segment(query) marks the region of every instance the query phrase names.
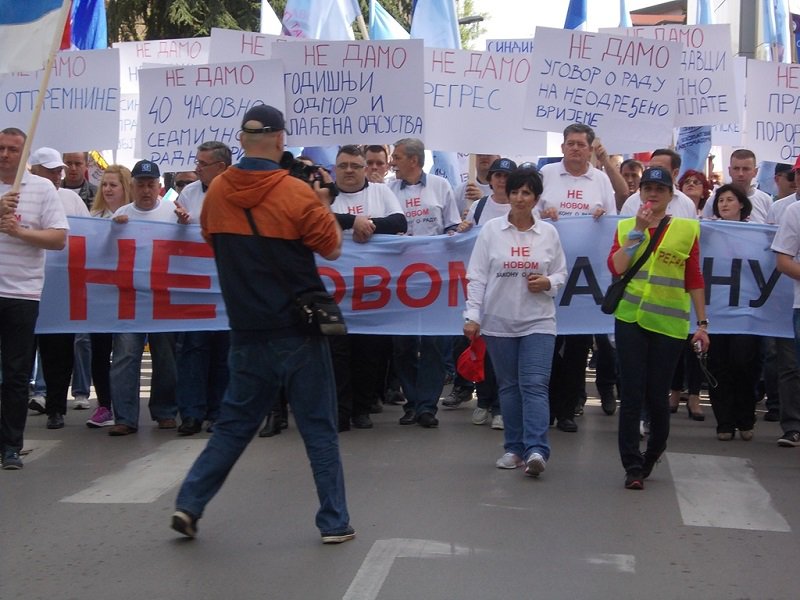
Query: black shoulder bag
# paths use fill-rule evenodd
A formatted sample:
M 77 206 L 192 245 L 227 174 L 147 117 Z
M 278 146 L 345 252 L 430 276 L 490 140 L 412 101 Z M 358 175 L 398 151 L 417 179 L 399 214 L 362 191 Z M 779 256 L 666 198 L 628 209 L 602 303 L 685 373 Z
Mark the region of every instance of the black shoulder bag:
M 307 334 L 338 335 L 347 335 L 347 329 L 341 309 L 330 294 L 326 291 L 311 291 L 295 295 L 288 283 L 282 270 L 277 267 L 270 256 L 269 265 L 276 274 L 279 282 L 290 298 L 294 297 L 294 311 L 301 326 Z M 254 234 L 260 236 L 250 209 L 244 209 L 249 223 Z
M 661 221 L 651 238 L 649 243 L 645 251 L 639 258 L 626 272 L 623 276 L 615 281 L 608 287 L 601 304 L 601 311 L 606 314 L 613 314 L 622 298 L 626 287 L 650 256 L 658 239 L 670 220 L 670 216 L 665 216 Z

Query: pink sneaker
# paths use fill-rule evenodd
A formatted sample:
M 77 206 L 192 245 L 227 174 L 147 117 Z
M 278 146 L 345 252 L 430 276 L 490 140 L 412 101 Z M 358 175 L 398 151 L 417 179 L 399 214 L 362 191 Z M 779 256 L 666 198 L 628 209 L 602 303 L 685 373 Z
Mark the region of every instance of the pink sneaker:
M 99 428 L 114 425 L 114 419 L 111 410 L 102 406 L 98 406 L 95 410 L 90 418 L 86 421 L 86 425 L 91 428 Z

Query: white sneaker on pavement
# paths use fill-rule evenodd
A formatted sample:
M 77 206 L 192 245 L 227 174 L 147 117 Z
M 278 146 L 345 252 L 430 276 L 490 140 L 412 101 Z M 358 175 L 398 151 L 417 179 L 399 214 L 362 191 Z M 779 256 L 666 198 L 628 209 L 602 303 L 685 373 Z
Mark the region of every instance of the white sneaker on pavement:
M 502 469 L 515 469 L 520 467 L 525 464 L 521 457 L 514 453 L 508 452 L 496 460 L 496 467 Z
M 491 428 L 497 430 L 503 430 L 504 428 L 503 416 L 498 414 L 493 417 L 491 423 Z
M 488 422 L 490 418 L 490 414 L 488 409 L 478 407 L 474 409 L 472 416 L 472 423 L 475 425 L 482 425 Z
M 546 461 L 540 453 L 534 452 L 529 457 L 526 462 L 525 474 L 532 477 L 538 477 L 546 468 Z
M 82 395 L 75 395 L 73 403 L 73 409 L 78 410 L 85 410 L 90 408 L 90 404 L 88 396 Z

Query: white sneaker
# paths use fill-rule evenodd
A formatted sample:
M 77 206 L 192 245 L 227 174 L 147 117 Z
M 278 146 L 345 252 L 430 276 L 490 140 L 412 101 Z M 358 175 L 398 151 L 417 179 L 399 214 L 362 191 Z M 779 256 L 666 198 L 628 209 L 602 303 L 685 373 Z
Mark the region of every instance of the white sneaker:
M 472 423 L 475 425 L 482 425 L 488 422 L 490 418 L 490 414 L 488 409 L 478 407 L 474 409 L 472 416 Z
M 501 457 L 496 461 L 496 467 L 500 469 L 515 469 L 520 467 L 525 464 L 523 460 L 517 455 L 515 453 L 507 452 Z
M 502 415 L 498 414 L 493 417 L 491 423 L 491 428 L 497 430 L 504 430 L 504 424 Z
M 44 396 L 40 394 L 36 394 L 29 398 L 28 408 L 31 410 L 40 414 L 44 414 L 46 411 L 46 401 Z
M 532 477 L 538 477 L 546 468 L 546 461 L 540 453 L 534 452 L 529 457 L 526 462 L 525 474 Z
M 90 404 L 88 396 L 82 395 L 75 395 L 73 403 L 73 409 L 78 410 L 84 410 L 90 408 Z

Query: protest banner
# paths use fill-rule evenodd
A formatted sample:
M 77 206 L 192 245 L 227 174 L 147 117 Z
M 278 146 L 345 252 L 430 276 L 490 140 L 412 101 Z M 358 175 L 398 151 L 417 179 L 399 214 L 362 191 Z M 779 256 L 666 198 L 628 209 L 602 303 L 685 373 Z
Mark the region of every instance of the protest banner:
M 286 105 L 287 144 L 298 146 L 322 146 L 351 143 L 391 143 L 401 138 L 410 137 L 425 138 L 425 105 L 423 91 L 423 40 L 392 40 L 388 41 L 309 41 L 290 43 L 273 43 L 272 57 L 283 61 Z
M 793 163 L 800 154 L 800 65 L 756 60 L 747 60 L 747 75 L 745 136 L 746 146 L 754 152 L 759 160 L 788 163 Z
M 120 91 L 119 86 L 119 53 L 112 49 L 58 52 L 55 56 L 49 82 L 45 93 L 38 125 L 32 141 L 32 148 L 47 146 L 65 152 L 115 148 L 118 140 Z M 14 73 L 0 77 L 0 96 L 4 101 L 3 127 L 16 127 L 27 132 L 30 124 L 44 70 L 32 72 Z
M 141 86 L 138 134 L 142 149 L 142 157 L 154 161 L 166 172 L 193 170 L 196 148 L 201 143 L 214 140 L 226 143 L 232 150 L 234 163 L 243 153 L 238 141 L 242 118 L 249 108 L 258 104 L 267 104 L 277 107 L 285 106 L 283 88 L 275 83 L 281 81 L 283 70 L 281 62 L 272 60 L 257 61 L 202 65 L 175 66 L 141 69 L 139 75 Z
M 133 221 L 122 226 L 103 219 L 70 218 L 70 234 L 66 250 L 48 253 L 45 283 L 37 326 L 38 332 L 175 331 L 226 329 L 227 323 L 212 252 L 200 235 L 199 226 Z M 376 235 L 365 245 L 345 239 L 342 256 L 336 261 L 317 260 L 322 279 L 343 310 L 351 333 L 453 335 L 461 332 L 466 290 L 466 270 L 478 228 L 463 234 L 426 237 Z M 792 338 L 792 282 L 775 270 L 775 256 L 769 249 L 776 230 L 774 226 L 703 220 L 701 238 L 702 266 L 706 283 L 707 313 L 715 333 L 745 333 Z M 557 325 L 560 334 L 612 333 L 613 318 L 600 312 L 601 297 L 612 279 L 605 262 L 619 218 L 607 216 L 597 220 L 590 217 L 565 218 L 555 222 L 567 257 L 569 276 L 557 299 Z M 525 277 L 526 265 L 522 263 L 517 268 L 521 282 Z
M 198 37 L 196 38 L 186 38 L 162 40 L 152 40 L 114 43 L 113 47 L 120 51 L 120 87 L 122 94 L 139 93 L 138 70 L 144 63 L 170 65 L 208 64 L 209 60 L 210 37 Z
M 592 127 L 611 153 L 625 153 L 651 150 L 655 147 L 665 147 L 671 145 L 676 101 L 674 94 L 680 67 L 680 45 L 672 42 L 577 31 L 537 27 L 532 70 L 525 107 L 523 124 L 525 128 L 548 131 L 561 131 L 570 123 L 582 123 Z
M 525 154 L 532 155 L 547 154 L 546 133 L 522 128 L 522 117 L 531 69 L 531 54 L 507 54 L 435 48 L 425 48 L 425 113 L 426 121 L 425 141 L 428 146 L 441 150 L 510 155 Z
M 268 60 L 272 58 L 272 43 L 290 41 L 294 38 L 288 37 L 247 31 L 212 28 L 210 39 L 209 63 L 218 63 L 260 60 Z
M 674 25 L 620 28 L 601 28 L 599 32 L 615 35 L 626 35 L 634 37 L 681 43 L 680 73 L 675 90 L 677 97 L 676 127 L 711 125 L 726 125 L 739 119 L 734 72 L 734 65 L 729 24 L 711 25 Z

